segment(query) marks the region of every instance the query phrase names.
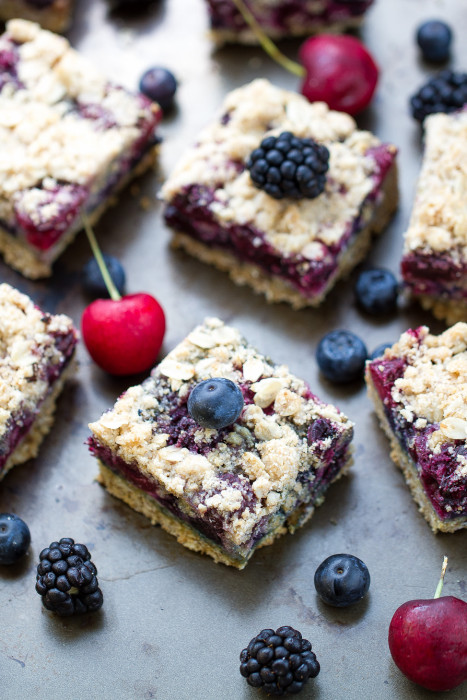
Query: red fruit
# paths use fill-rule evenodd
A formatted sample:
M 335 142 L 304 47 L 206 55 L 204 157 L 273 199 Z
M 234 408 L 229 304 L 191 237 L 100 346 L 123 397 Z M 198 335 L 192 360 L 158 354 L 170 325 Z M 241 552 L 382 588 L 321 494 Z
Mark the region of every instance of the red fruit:
M 408 601 L 397 609 L 391 621 L 389 629 L 389 647 L 393 660 L 405 676 L 426 689 L 437 691 L 451 690 L 467 680 L 467 603 L 453 596 L 446 596 L 440 598 Z
M 377 85 L 379 73 L 378 68 L 369 52 L 359 40 L 351 36 L 320 35 L 316 37 L 309 38 L 302 46 L 300 50 L 300 59 L 305 69 L 306 73 L 301 89 L 302 94 L 311 102 L 318 101 L 324 101 L 332 109 L 354 115 L 366 108 L 370 103 Z
M 82 334 L 84 342 L 93 360 L 104 370 L 115 375 L 124 375 L 133 374 L 147 370 L 154 365 L 161 347 L 165 331 L 165 318 L 163 310 L 155 298 L 145 293 L 126 295 L 119 300 L 99 299 L 91 303 L 85 310 L 82 316 Z

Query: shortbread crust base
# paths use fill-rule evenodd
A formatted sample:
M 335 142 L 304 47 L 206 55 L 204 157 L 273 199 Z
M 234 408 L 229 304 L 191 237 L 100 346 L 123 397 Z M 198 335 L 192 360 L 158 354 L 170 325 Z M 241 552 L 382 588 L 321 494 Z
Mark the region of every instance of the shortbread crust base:
M 26 3 L 21 0 L 2 0 L 0 8 L 0 21 L 5 22 L 11 19 L 20 18 L 41 24 L 42 28 L 53 32 L 62 33 L 66 31 L 70 26 L 72 17 L 72 3 L 68 0 L 55 0 L 54 5 L 47 8 L 41 9 L 37 9 Z
M 430 296 L 424 295 L 412 295 L 414 299 L 418 301 L 424 309 L 432 312 L 435 317 L 440 320 L 444 320 L 448 326 L 453 325 L 458 322 L 467 322 L 467 304 L 454 300 L 444 300 L 436 299 Z
M 363 16 L 358 17 L 351 17 L 345 21 L 328 24 L 317 25 L 298 24 L 291 28 L 286 33 L 279 30 L 268 29 L 266 33 L 272 39 L 277 41 L 289 38 L 294 38 L 327 33 L 336 34 L 340 34 L 348 30 L 360 27 L 363 22 Z M 251 29 L 246 28 L 237 32 L 233 30 L 225 29 L 213 29 L 209 30 L 209 37 L 219 46 L 229 43 L 239 43 L 247 45 L 257 45 L 259 42 L 257 37 Z
M 418 471 L 413 461 L 402 448 L 397 438 L 394 434 L 385 413 L 383 404 L 375 387 L 370 374 L 367 369 L 366 379 L 368 394 L 374 405 L 381 427 L 389 439 L 391 448 L 390 457 L 402 473 L 420 512 L 429 524 L 434 533 L 438 532 L 451 533 L 467 527 L 467 516 L 462 516 L 446 521 L 441 519 L 437 514 L 423 488 L 418 477 Z
M 287 302 L 295 309 L 319 306 L 337 280 L 348 275 L 351 271 L 365 256 L 370 248 L 372 237 L 381 233 L 387 225 L 398 205 L 397 166 L 395 162 L 387 173 L 382 189 L 383 199 L 375 209 L 372 217 L 368 224 L 356 235 L 354 243 L 350 245 L 341 258 L 338 269 L 319 296 L 308 298 L 304 296 L 290 283 L 282 278 L 269 276 L 262 268 L 251 263 L 240 262 L 234 254 L 215 247 L 211 247 L 189 235 L 179 232 L 174 233 L 172 243 L 173 248 L 181 248 L 194 257 L 219 269 L 228 272 L 230 277 L 236 284 L 249 286 L 257 293 L 265 295 L 269 303 Z
M 76 361 L 73 359 L 69 364 L 55 383 L 52 392 L 47 397 L 40 408 L 40 411 L 30 430 L 20 442 L 13 452 L 9 457 L 0 473 L 0 482 L 12 467 L 25 462 L 37 456 L 41 444 L 46 435 L 50 432 L 54 422 L 54 416 L 57 400 L 62 391 L 67 380 L 75 373 L 77 368 Z
M 54 262 L 82 229 L 81 220 L 77 220 L 76 227 L 62 236 L 54 248 L 52 260 L 44 261 L 37 257 L 33 248 L 11 234 L 0 226 L 0 252 L 6 263 L 26 277 L 33 280 L 52 276 L 52 266 Z M 105 199 L 92 213 L 86 216 L 91 225 L 95 225 L 108 208 L 117 203 L 116 196 L 127 184 L 153 166 L 156 162 L 160 145 L 156 144 L 120 182 L 109 198 Z
M 253 553 L 259 548 L 270 545 L 279 537 L 288 533 L 292 534 L 312 517 L 316 507 L 322 504 L 324 500 L 324 494 L 312 505 L 306 504 L 292 513 L 287 522 L 270 533 L 253 549 L 246 560 L 233 558 L 221 547 L 210 541 L 190 526 L 177 518 L 164 508 L 153 498 L 109 469 L 99 458 L 99 473 L 96 479 L 109 493 L 149 519 L 153 525 L 159 525 L 167 532 L 175 537 L 179 543 L 191 550 L 210 556 L 215 562 L 235 567 L 240 570 L 244 569 Z M 353 463 L 351 452 L 349 452 L 349 459 L 332 483 L 347 473 Z

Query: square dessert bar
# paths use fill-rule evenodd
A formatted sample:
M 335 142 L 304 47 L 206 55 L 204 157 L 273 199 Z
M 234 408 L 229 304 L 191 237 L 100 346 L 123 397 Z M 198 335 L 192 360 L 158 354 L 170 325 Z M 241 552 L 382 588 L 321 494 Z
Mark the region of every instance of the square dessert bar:
M 347 471 L 350 464 L 350 444 L 353 434 L 353 424 L 334 407 L 320 402 L 303 381 L 290 374 L 286 366 L 278 366 L 249 346 L 236 329 L 224 325 L 219 319 L 207 319 L 170 353 L 141 385 L 130 388 L 100 420 L 90 425 L 93 435 L 89 442 L 91 451 L 99 460 L 101 481 L 110 492 L 175 536 L 185 547 L 210 555 L 214 560 L 242 569 L 256 548 L 272 543 L 275 538 L 287 532 L 293 532 L 310 518 L 316 506 L 321 504 L 328 486 Z M 201 381 L 216 377 L 226 378 L 236 382 L 244 397 L 244 409 L 235 423 L 219 430 L 201 428 L 188 414 L 187 403 L 191 390 Z
M 0 21 L 6 21 L 11 19 L 20 18 L 39 23 L 45 29 L 56 32 L 63 32 L 67 30 L 71 22 L 74 0 L 0 0 Z
M 370 244 L 372 234 L 382 231 L 397 205 L 396 148 L 382 143 L 372 133 L 357 130 L 354 120 L 346 114 L 329 110 L 324 103 L 310 103 L 300 95 L 274 87 L 268 81 L 260 79 L 229 94 L 215 122 L 201 133 L 196 144 L 182 159 L 163 188 L 163 196 L 167 203 L 165 219 L 175 231 L 174 244 L 200 259 L 228 272 L 236 283 L 250 285 L 255 291 L 265 294 L 269 302 L 289 302 L 295 308 L 319 305 L 339 277 L 349 272 L 364 256 Z M 275 199 L 254 185 L 246 166 L 249 157 L 266 136 L 276 136 L 288 131 L 299 138 L 311 138 L 329 149 L 330 159 L 324 192 L 314 199 Z
M 82 214 L 94 223 L 112 201 L 114 195 L 135 175 L 151 165 L 155 157 L 155 128 L 160 119 L 160 108 L 142 95 L 134 95 L 109 82 L 69 45 L 64 38 L 43 30 L 36 24 L 21 20 L 11 20 L 7 26 L 7 32 L 0 37 L 0 250 L 7 263 L 31 279 L 50 275 L 52 263 L 82 227 Z
M 366 377 L 369 394 L 374 402 L 379 420 L 390 441 L 392 458 L 403 473 L 418 507 L 434 531 L 452 532 L 467 527 L 467 324 L 459 323 L 438 336 L 431 335 L 425 326 L 407 331 L 393 347 L 385 350 L 384 355 L 367 364 Z
M 77 334 L 70 319 L 63 315 L 52 315 L 43 312 L 25 295 L 6 284 L 0 284 L 0 480 L 4 477 L 9 469 L 37 455 L 41 442 L 52 426 L 56 400 L 62 389 L 65 381 L 74 369 L 73 357 L 77 340 Z
M 453 114 L 435 114 L 425 119 L 425 154 L 416 194 L 415 202 L 409 228 L 406 234 L 401 268 L 404 281 L 413 296 L 418 299 L 424 308 L 431 309 L 437 318 L 446 319 L 449 324 L 467 320 L 467 109 Z
M 318 31 L 338 32 L 357 26 L 361 23 L 364 14 L 374 0 L 318 0 L 250 0 L 245 0 L 245 4 L 263 30 L 271 37 L 277 39 L 294 36 L 305 36 Z M 221 42 L 233 42 L 256 43 L 257 39 L 242 17 L 233 0 L 207 0 L 212 34 L 215 39 Z

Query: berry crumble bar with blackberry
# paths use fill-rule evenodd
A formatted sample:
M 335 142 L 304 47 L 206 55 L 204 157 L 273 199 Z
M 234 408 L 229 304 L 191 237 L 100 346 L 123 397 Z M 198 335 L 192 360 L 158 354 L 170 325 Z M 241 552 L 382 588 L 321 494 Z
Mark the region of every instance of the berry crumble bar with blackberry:
M 406 234 L 401 268 L 404 281 L 412 296 L 419 300 L 423 307 L 431 310 L 437 318 L 444 319 L 450 324 L 467 319 L 467 109 L 453 114 L 435 114 L 425 118 L 425 153 L 409 228 Z
M 249 285 L 257 292 L 264 293 L 270 302 L 288 301 L 295 308 L 320 304 L 337 279 L 349 272 L 366 254 L 372 235 L 384 229 L 397 205 L 396 147 L 383 143 L 369 132 L 357 130 L 354 120 L 346 114 L 329 110 L 324 103 L 310 103 L 300 95 L 277 88 L 265 80 L 260 79 L 229 93 L 216 121 L 201 133 L 196 144 L 182 159 L 164 186 L 162 193 L 166 203 L 165 221 L 175 230 L 174 244 L 201 260 L 228 272 L 236 283 Z M 265 188 L 278 181 L 282 199 L 276 199 L 253 182 L 253 173 L 259 174 L 257 161 L 250 172 L 247 166 L 254 161 L 260 146 L 270 147 L 272 137 L 280 138 L 285 154 L 273 148 L 273 157 L 288 160 L 282 169 L 271 168 Z M 304 159 L 312 165 L 302 171 L 325 186 L 312 193 L 313 198 L 302 197 L 286 174 Z M 311 153 L 314 146 L 330 160 L 325 165 Z M 291 188 L 291 196 L 283 196 L 286 187 Z M 299 177 L 301 166 L 297 165 L 294 177 Z
M 294 0 L 245 0 L 245 5 L 267 35 L 276 39 L 295 36 L 306 36 L 316 31 L 338 32 L 359 26 L 367 9 L 371 6 L 374 0 Z M 210 18 L 211 32 L 214 39 L 220 42 L 233 42 L 256 43 L 257 39 L 243 18 L 233 0 L 207 0 Z
M 77 334 L 70 319 L 63 315 L 52 315 L 43 312 L 26 296 L 7 284 L 0 284 L 0 479 L 14 466 L 22 463 L 37 455 L 41 442 L 52 426 L 56 401 L 66 380 L 74 370 L 73 358 L 77 339 Z
M 452 532 L 467 527 L 467 324 L 459 323 L 438 336 L 430 334 L 426 326 L 405 332 L 396 344 L 385 350 L 382 356 L 367 364 L 366 377 L 369 394 L 373 401 L 382 427 L 389 438 L 391 446 L 391 457 L 403 473 L 419 509 L 434 531 Z
M 142 95 L 135 95 L 109 82 L 72 48 L 64 38 L 43 30 L 36 24 L 21 20 L 13 20 L 8 23 L 6 33 L 0 37 L 0 250 L 8 264 L 32 279 L 51 275 L 51 265 L 82 227 L 82 214 L 86 215 L 91 223 L 96 222 L 112 201 L 113 196 L 135 175 L 149 167 L 155 159 L 155 128 L 161 116 L 160 108 Z
M 0 21 L 6 21 L 11 19 L 20 18 L 38 23 L 45 29 L 55 32 L 61 33 L 67 30 L 71 23 L 74 0 L 0 0 Z
M 225 325 L 219 319 L 207 319 L 170 353 L 141 385 L 130 388 L 102 418 L 91 425 L 90 451 L 99 459 L 101 482 L 110 492 L 175 536 L 186 547 L 209 555 L 217 562 L 243 568 L 257 547 L 271 544 L 277 536 L 294 531 L 310 518 L 316 506 L 321 504 L 327 487 L 350 467 L 350 443 L 353 436 L 353 425 L 338 409 L 319 400 L 303 381 L 290 374 L 286 366 L 277 366 L 246 343 L 237 330 Z M 243 393 L 244 409 L 233 424 L 219 430 L 203 428 L 190 417 L 187 405 L 192 390 L 201 381 L 219 376 L 235 382 Z

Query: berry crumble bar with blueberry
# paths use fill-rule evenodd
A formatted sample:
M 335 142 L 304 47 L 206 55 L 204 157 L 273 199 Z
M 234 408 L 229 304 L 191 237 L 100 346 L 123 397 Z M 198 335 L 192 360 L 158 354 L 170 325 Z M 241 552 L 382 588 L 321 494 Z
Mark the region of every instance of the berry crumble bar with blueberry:
M 66 380 L 74 370 L 73 358 L 77 339 L 77 334 L 70 319 L 63 315 L 52 315 L 43 312 L 25 295 L 6 284 L 0 284 L 0 479 L 14 466 L 22 463 L 37 455 L 41 442 L 52 426 L 56 401 Z
M 21 20 L 13 20 L 8 23 L 6 33 L 0 37 L 0 250 L 6 262 L 26 276 L 34 279 L 51 275 L 51 265 L 82 227 L 82 214 L 86 215 L 90 222 L 96 222 L 112 201 L 113 197 L 130 179 L 153 164 L 156 149 L 155 128 L 162 116 L 159 107 L 142 95 L 135 95 L 111 83 L 71 47 L 64 38 L 43 30 L 36 24 Z
M 467 319 L 467 109 L 453 114 L 436 114 L 425 118 L 425 153 L 409 228 L 405 236 L 404 251 L 401 265 L 403 278 L 413 297 L 419 300 L 423 307 L 431 310 L 437 318 L 444 319 L 450 324 Z
M 389 438 L 391 446 L 391 457 L 403 473 L 419 509 L 434 531 L 452 532 L 467 527 L 467 324 L 459 323 L 438 336 L 430 334 L 427 326 L 405 332 L 396 344 L 385 350 L 383 355 L 367 364 L 366 377 L 369 394 L 373 401 L 382 427 Z
M 303 381 L 290 374 L 287 367 L 275 365 L 246 342 L 237 330 L 225 325 L 219 319 L 207 319 L 170 353 L 141 385 L 130 388 L 102 418 L 91 425 L 90 450 L 99 460 L 101 482 L 110 492 L 175 536 L 186 547 L 209 555 L 217 562 L 243 569 L 256 548 L 270 544 L 280 535 L 294 531 L 310 518 L 316 506 L 321 504 L 328 486 L 346 472 L 350 465 L 350 443 L 353 436 L 353 425 L 338 409 L 319 400 Z M 232 425 L 218 429 L 202 428 L 190 415 L 187 404 L 192 391 L 200 382 L 215 377 L 229 379 L 241 389 L 244 401 L 243 411 Z
M 265 80 L 260 79 L 229 94 L 215 122 L 201 133 L 195 145 L 182 159 L 161 191 L 166 202 L 165 220 L 175 231 L 174 244 L 201 260 L 228 272 L 236 283 L 248 285 L 272 302 L 286 301 L 296 308 L 319 305 L 338 279 L 349 272 L 366 255 L 372 236 L 385 228 L 397 205 L 396 147 L 383 143 L 369 132 L 358 130 L 353 119 L 346 114 L 329 110 L 324 103 L 310 103 L 300 95 L 277 88 Z M 256 159 L 266 148 L 271 149 L 259 164 Z M 260 186 L 261 168 L 266 172 L 264 189 Z M 270 145 L 278 137 L 280 151 Z M 281 161 L 280 169 L 272 164 Z
M 315 32 L 337 32 L 359 26 L 367 9 L 371 6 L 374 0 L 303 0 L 245 0 L 245 5 L 267 35 L 275 39 L 296 36 L 306 36 Z M 246 23 L 233 0 L 207 0 L 211 27 L 211 33 L 214 39 L 220 42 L 233 42 L 256 43 L 258 39 Z
M 6 21 L 11 19 L 20 18 L 39 23 L 43 28 L 54 32 L 58 32 L 62 33 L 68 29 L 71 23 L 74 0 L 0 0 L 0 21 Z

